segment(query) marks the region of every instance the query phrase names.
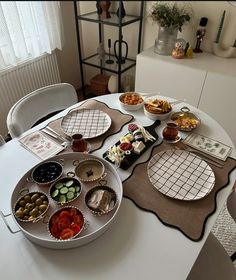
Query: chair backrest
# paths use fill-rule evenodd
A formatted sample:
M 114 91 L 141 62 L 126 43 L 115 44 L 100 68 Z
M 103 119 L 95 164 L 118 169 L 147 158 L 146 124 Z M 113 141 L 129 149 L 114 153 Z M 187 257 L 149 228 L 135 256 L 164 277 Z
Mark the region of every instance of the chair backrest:
M 228 212 L 229 212 L 231 216 L 234 220 L 236 223 L 236 188 L 234 187 L 227 200 L 227 206 Z M 235 183 L 236 185 L 236 182 Z
M 8 113 L 7 120 L 7 126 L 10 134 L 12 138 L 16 137 L 20 135 L 24 132 L 29 129 L 38 121 L 51 113 L 62 110 L 78 102 L 77 94 L 73 86 L 69 84 L 65 83 L 61 83 L 44 87 L 34 91 L 28 94 L 15 103 L 12 107 Z

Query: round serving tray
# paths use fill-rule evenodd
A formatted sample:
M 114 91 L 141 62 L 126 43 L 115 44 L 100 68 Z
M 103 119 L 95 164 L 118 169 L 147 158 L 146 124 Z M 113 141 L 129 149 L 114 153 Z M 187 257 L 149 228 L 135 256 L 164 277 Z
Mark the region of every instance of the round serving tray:
M 81 182 L 82 191 L 78 199 L 68 204 L 77 207 L 83 212 L 85 219 L 89 226 L 79 234 L 79 236 L 73 239 L 60 241 L 52 239 L 49 234 L 47 228 L 47 223 L 45 220 L 55 211 L 64 206 L 57 205 L 54 201 L 50 199 L 48 211 L 44 219 L 36 223 L 24 223 L 18 220 L 13 216 L 16 223 L 28 239 L 35 243 L 44 247 L 56 249 L 65 249 L 74 248 L 83 245 L 92 241 L 105 232 L 114 220 L 120 207 L 123 194 L 122 182 L 115 168 L 110 163 L 103 159 L 92 155 L 77 153 L 68 153 L 55 156 L 47 160 L 60 161 L 64 161 L 63 168 L 63 172 L 62 176 L 66 176 L 67 172 L 74 172 L 75 168 L 73 162 L 76 160 L 81 160 L 91 158 L 99 159 L 104 164 L 107 175 L 104 179 L 107 181 L 107 185 L 115 191 L 117 195 L 117 203 L 115 208 L 110 212 L 105 215 L 99 217 L 92 214 L 85 204 L 85 196 L 88 191 L 99 184 L 99 180 L 94 182 L 87 183 Z M 40 186 L 33 182 L 29 182 L 28 179 L 34 167 L 23 176 L 17 184 L 12 194 L 11 201 L 11 208 L 13 209 L 16 202 L 20 195 L 19 194 L 22 190 L 26 188 L 30 191 L 42 191 L 49 195 L 49 187 Z

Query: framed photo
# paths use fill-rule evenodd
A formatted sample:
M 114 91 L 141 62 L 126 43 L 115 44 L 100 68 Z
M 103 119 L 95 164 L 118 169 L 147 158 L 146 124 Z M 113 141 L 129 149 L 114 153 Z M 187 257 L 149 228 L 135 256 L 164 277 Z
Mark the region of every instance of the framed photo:
M 232 150 L 232 148 L 220 142 L 199 134 L 193 133 L 186 137 L 186 138 L 183 142 L 189 146 L 190 146 L 200 151 L 210 155 L 221 160 L 225 161 L 230 154 Z

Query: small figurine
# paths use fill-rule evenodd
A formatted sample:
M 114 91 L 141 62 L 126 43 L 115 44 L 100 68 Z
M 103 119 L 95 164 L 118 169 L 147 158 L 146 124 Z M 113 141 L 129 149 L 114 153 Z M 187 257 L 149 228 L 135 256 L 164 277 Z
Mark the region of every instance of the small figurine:
M 186 57 L 189 58 L 193 58 L 193 50 L 191 46 L 190 44 L 186 52 Z
M 179 38 L 178 40 L 176 40 L 174 48 L 172 52 L 172 57 L 178 59 L 184 58 L 185 54 L 185 48 L 183 39 L 182 38 L 180 42 Z
M 200 20 L 199 26 L 197 32 L 196 31 L 196 36 L 197 40 L 195 48 L 193 51 L 196 53 L 201 53 L 203 52 L 200 48 L 201 43 L 206 32 L 206 28 L 205 28 L 207 24 L 208 20 L 208 18 L 204 17 L 203 16 Z

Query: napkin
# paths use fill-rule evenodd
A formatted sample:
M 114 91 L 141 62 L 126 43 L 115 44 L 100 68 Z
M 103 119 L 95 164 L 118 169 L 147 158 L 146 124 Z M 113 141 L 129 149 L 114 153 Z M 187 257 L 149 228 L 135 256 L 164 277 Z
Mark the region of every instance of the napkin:
M 24 148 L 25 148 L 41 159 L 44 160 L 49 158 L 57 154 L 65 148 L 61 146 L 61 145 L 50 138 L 40 131 L 37 131 L 30 134 L 19 139 L 19 141 Z

